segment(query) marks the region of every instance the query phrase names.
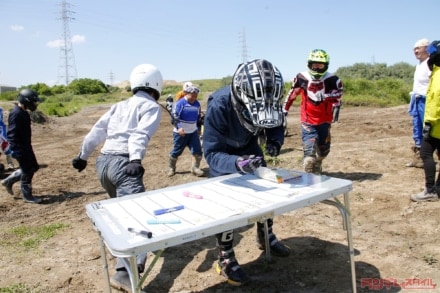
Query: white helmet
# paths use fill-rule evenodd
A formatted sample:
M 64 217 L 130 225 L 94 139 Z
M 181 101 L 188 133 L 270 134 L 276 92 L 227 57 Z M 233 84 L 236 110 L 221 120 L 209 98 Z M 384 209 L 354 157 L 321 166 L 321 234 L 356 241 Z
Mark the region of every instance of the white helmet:
M 130 84 L 133 94 L 139 90 L 147 90 L 152 89 L 157 95 L 157 97 L 153 97 L 158 100 L 161 94 L 163 81 L 162 75 L 160 71 L 153 65 L 149 64 L 142 64 L 135 67 L 132 71 L 130 77 Z
M 183 86 L 183 91 L 185 91 L 188 87 L 192 87 L 193 85 L 193 83 L 189 81 L 187 82 L 185 82 Z

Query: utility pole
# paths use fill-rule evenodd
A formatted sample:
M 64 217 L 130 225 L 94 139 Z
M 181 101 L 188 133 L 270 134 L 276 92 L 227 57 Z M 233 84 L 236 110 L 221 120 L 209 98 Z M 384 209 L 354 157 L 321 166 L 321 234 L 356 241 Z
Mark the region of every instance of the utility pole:
M 75 19 L 71 15 L 75 13 L 70 10 L 71 5 L 66 0 L 62 0 L 60 5 L 61 7 L 61 19 L 63 26 L 63 31 L 62 42 L 60 46 L 60 58 L 58 79 L 59 81 L 63 79 L 65 80 L 65 84 L 68 85 L 72 79 L 76 79 L 77 75 L 74 54 L 73 52 L 71 39 L 69 26 L 69 22 Z

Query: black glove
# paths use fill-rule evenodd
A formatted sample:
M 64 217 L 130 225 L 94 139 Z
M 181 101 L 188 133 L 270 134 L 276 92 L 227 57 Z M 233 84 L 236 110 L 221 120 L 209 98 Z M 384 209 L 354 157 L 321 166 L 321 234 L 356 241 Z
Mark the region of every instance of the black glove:
M 145 170 L 141 164 L 141 160 L 132 160 L 126 167 L 126 174 L 130 176 L 143 176 Z
M 236 164 L 237 170 L 243 173 L 253 173 L 256 169 L 262 165 L 262 157 L 256 157 L 255 155 L 251 155 L 249 156 L 244 156 L 240 157 L 236 160 Z
M 278 156 L 280 152 L 281 146 L 280 142 L 269 140 L 266 143 L 266 151 L 269 156 L 274 157 Z
M 422 135 L 424 140 L 426 141 L 429 140 L 430 136 L 431 129 L 431 125 L 429 123 L 425 123 L 425 125 L 422 131 Z
M 80 172 L 85 169 L 87 165 L 87 161 L 82 159 L 78 156 L 72 160 L 72 166 Z

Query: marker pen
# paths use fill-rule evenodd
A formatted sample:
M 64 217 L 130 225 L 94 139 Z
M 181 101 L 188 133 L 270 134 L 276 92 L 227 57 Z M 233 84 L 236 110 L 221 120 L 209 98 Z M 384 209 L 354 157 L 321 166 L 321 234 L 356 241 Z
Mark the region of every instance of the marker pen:
M 152 238 L 152 232 L 151 232 L 147 230 L 141 230 L 129 227 L 128 230 L 129 232 L 144 236 L 149 237 L 147 238 Z
M 195 194 L 189 191 L 184 191 L 183 194 L 185 197 L 189 197 L 199 199 L 203 199 L 203 196 L 201 195 Z
M 177 224 L 181 223 L 180 219 L 148 219 L 147 222 L 147 224 Z
M 184 206 L 182 205 L 178 205 L 180 206 L 175 206 L 175 207 L 159 209 L 154 211 L 154 215 L 159 215 L 172 212 L 184 209 Z

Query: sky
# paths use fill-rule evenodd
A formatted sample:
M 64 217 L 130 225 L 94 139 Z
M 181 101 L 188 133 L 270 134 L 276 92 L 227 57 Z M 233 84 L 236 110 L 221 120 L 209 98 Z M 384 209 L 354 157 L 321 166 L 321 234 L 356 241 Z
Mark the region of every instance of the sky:
M 159 1 L 139 0 L 114 1 L 92 0 L 65 0 L 65 22 L 63 22 L 63 0 L 0 0 L 0 84 L 18 87 L 38 83 L 45 83 L 50 86 L 66 83 L 66 79 L 81 78 L 99 79 L 107 84 L 115 84 L 129 79 L 130 73 L 137 64 L 150 63 L 159 68 L 165 80 L 174 80 L 180 82 L 203 79 L 218 79 L 232 75 L 240 62 L 260 58 L 267 59 L 278 67 L 286 81 L 305 69 L 308 53 L 315 48 L 324 49 L 330 56 L 330 71 L 357 63 L 384 63 L 389 66 L 401 62 L 416 65 L 413 49 L 414 42 L 422 38 L 427 38 L 431 41 L 440 39 L 438 16 L 440 1 L 436 0 L 417 1 L 411 0 L 314 0 L 224 0 L 220 1 L 196 0 L 163 0 Z M 71 48 L 63 46 L 65 36 L 70 36 Z

